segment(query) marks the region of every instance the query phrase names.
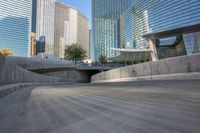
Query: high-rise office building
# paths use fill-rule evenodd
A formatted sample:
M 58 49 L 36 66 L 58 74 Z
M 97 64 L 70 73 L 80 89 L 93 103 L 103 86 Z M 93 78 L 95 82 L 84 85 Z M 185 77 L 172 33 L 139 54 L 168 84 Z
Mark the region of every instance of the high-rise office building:
M 58 57 L 63 58 L 64 56 L 64 51 L 67 45 L 77 44 L 80 45 L 87 51 L 89 57 L 89 21 L 87 17 L 85 16 L 78 10 L 69 5 L 57 2 L 56 1 L 55 10 L 55 21 L 54 46 L 54 54 Z
M 87 17 L 83 15 L 79 10 L 78 12 L 78 18 L 77 33 L 77 44 L 81 45 L 83 49 L 87 52 L 87 56 L 89 59 L 89 49 L 90 51 L 89 46 L 89 21 Z
M 70 26 L 69 25 L 69 18 L 70 6 L 68 5 L 57 2 L 56 1 L 55 8 L 55 24 L 54 41 L 54 54 L 55 56 L 63 58 L 64 57 L 64 53 L 65 45 L 67 45 L 68 44 L 70 39 L 69 38 L 70 33 L 69 35 L 70 28 L 69 30 Z
M 32 4 L 32 0 L 1 0 L 0 3 L 0 14 L 1 12 L 0 19 L 0 48 L 4 48 L 12 50 L 15 53 L 12 55 L 17 56 L 26 56 L 24 57 L 30 56 L 31 52 L 30 44 L 31 42 L 31 30 Z
M 35 33 L 36 33 L 36 24 L 37 10 L 37 0 L 32 0 L 32 32 Z
M 120 17 L 125 10 L 127 9 L 130 4 L 130 0 L 92 0 L 92 19 L 93 41 L 95 57 L 95 60 L 98 61 L 98 59 L 100 56 L 101 55 L 108 57 L 107 58 L 115 56 L 115 54 L 112 48 L 119 48 L 120 46 L 120 42 L 119 38 L 120 34 Z
M 135 0 L 132 4 L 122 15 L 123 28 L 122 29 L 123 33 L 122 38 L 122 44 L 120 44 L 126 48 L 129 46 L 134 49 L 143 48 L 148 48 L 149 44 L 146 38 L 153 39 L 156 46 L 156 51 L 158 55 L 158 59 L 182 55 L 187 54 L 191 54 L 196 52 L 200 52 L 200 29 L 198 30 L 200 23 L 200 0 L 178 0 L 174 1 L 170 0 L 157 0 L 153 1 L 145 0 Z M 147 35 L 145 39 L 143 35 Z
M 121 48 L 126 49 L 134 49 L 135 53 L 139 51 L 141 52 L 146 49 L 154 50 L 156 55 L 159 59 L 187 54 L 191 54 L 199 51 L 200 30 L 198 30 L 200 26 L 200 0 L 156 0 L 152 1 L 148 0 L 92 0 L 93 41 L 93 44 L 95 48 L 95 60 L 98 60 L 99 55 L 103 54 L 108 58 L 119 55 L 111 49 Z M 151 44 L 155 44 L 153 49 Z
M 94 60 L 94 50 L 93 43 L 92 39 L 93 41 L 92 36 L 92 30 L 89 30 L 89 50 L 90 48 L 89 57 L 93 62 Z
M 36 39 L 39 40 L 39 38 L 45 36 L 45 53 L 53 55 L 54 53 L 54 28 L 55 10 L 55 0 L 37 0 L 37 14 L 36 21 L 37 19 L 36 28 Z
M 76 44 L 77 42 L 77 33 L 78 29 L 77 31 L 78 19 L 78 10 L 72 7 L 70 8 L 69 17 L 70 30 L 69 33 L 70 39 L 69 44 L 71 45 L 72 44 Z

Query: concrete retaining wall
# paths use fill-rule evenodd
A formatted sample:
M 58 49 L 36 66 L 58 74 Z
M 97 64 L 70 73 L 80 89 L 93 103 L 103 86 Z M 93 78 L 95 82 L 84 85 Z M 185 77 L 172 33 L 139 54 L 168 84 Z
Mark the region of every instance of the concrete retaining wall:
M 13 61 L 8 59 L 1 55 L 0 56 L 0 85 L 4 84 L 19 83 L 51 83 L 64 82 L 68 82 L 60 78 L 51 77 L 38 74 L 31 72 L 19 66 Z
M 136 78 L 140 77 L 140 78 L 148 76 L 148 79 L 150 76 L 150 80 L 152 77 L 163 75 L 176 74 L 187 73 L 200 72 L 200 54 L 195 54 L 193 55 L 176 57 L 162 60 L 160 60 L 158 61 L 145 63 L 131 66 L 125 67 L 120 68 L 94 75 L 91 79 L 91 82 L 97 82 L 101 81 L 103 82 L 108 81 L 112 81 L 112 80 L 116 82 L 119 81 L 121 81 L 126 78 Z
M 68 67 L 72 66 L 70 67 L 74 67 L 73 63 L 68 61 L 60 60 L 54 60 L 42 58 L 41 59 L 39 58 L 29 57 L 31 58 L 23 57 L 8 56 L 4 58 L 6 59 L 6 60 L 11 62 L 15 62 L 16 64 L 26 68 L 28 66 L 55 66 L 60 65 L 58 66 L 62 65 L 66 66 L 67 65 Z
M 61 78 L 66 79 L 70 82 L 83 83 L 87 83 L 91 82 L 89 80 L 90 78 L 87 71 L 79 71 L 74 68 L 73 69 L 63 70 L 65 71 L 50 72 L 43 74 L 49 76 L 57 77 Z

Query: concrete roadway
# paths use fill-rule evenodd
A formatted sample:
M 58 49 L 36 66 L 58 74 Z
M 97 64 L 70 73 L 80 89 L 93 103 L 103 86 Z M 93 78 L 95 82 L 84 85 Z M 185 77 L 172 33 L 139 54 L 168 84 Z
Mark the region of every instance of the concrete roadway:
M 33 86 L 22 89 L 0 99 L 0 132 L 3 133 L 200 133 L 200 81 L 152 81 L 150 82 L 118 83 L 106 84 L 75 84 L 51 86 Z

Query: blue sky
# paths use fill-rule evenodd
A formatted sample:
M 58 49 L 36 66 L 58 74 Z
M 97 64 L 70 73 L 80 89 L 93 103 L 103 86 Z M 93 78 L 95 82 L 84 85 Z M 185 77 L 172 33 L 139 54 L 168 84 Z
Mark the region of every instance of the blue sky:
M 74 7 L 79 9 L 82 13 L 86 15 L 89 19 L 90 25 L 91 23 L 91 0 L 58 0 L 64 3 L 72 5 Z

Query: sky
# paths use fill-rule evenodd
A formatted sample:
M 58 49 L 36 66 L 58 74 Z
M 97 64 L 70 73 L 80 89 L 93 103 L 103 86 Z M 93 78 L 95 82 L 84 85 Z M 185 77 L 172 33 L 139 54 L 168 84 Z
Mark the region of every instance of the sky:
M 91 26 L 91 0 L 57 0 L 63 3 L 69 4 L 78 9 L 85 15 L 89 18 L 90 28 Z

